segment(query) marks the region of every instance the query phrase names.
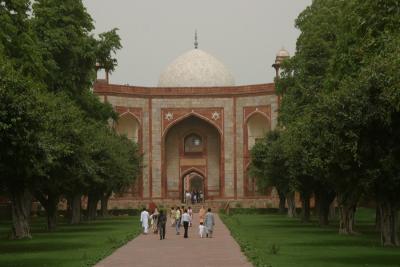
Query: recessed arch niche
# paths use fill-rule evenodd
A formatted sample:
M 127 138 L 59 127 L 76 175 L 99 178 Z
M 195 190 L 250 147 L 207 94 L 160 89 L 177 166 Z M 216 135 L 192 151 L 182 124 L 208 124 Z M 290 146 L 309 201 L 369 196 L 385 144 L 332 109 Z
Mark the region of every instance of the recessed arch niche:
M 194 168 L 204 170 L 203 176 L 205 181 L 204 190 L 205 197 L 217 197 L 221 195 L 223 166 L 222 159 L 222 141 L 221 133 L 216 126 L 200 116 L 194 114 L 177 121 L 172 124 L 163 136 L 162 147 L 163 152 L 162 155 L 162 193 L 163 197 L 175 199 L 181 199 L 183 184 L 182 175 L 189 169 Z M 191 148 L 185 152 L 185 148 Z
M 120 115 L 114 126 L 117 133 L 121 135 L 125 135 L 128 139 L 137 143 L 140 148 L 141 144 L 142 136 L 141 126 L 139 121 L 136 116 L 131 113 L 127 112 Z M 127 192 L 122 195 L 127 195 L 134 198 L 143 198 L 143 178 L 141 174 L 133 185 L 129 188 Z
M 247 161 L 245 162 L 244 181 L 244 191 L 246 196 L 251 197 L 264 194 L 258 190 L 257 186 L 257 182 L 255 178 L 249 175 L 250 155 L 250 151 L 256 143 L 264 138 L 270 129 L 271 126 L 269 117 L 265 114 L 261 112 L 254 112 L 247 118 L 244 129 L 245 133 L 245 153 Z

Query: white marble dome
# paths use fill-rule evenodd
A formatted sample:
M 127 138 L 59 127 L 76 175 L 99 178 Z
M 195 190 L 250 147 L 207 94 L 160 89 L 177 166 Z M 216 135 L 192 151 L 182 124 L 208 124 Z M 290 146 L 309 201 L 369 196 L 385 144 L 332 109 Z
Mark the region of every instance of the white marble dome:
M 199 49 L 193 49 L 180 56 L 169 65 L 160 76 L 158 86 L 161 87 L 215 87 L 234 86 L 234 79 L 230 71 L 217 59 L 211 55 Z

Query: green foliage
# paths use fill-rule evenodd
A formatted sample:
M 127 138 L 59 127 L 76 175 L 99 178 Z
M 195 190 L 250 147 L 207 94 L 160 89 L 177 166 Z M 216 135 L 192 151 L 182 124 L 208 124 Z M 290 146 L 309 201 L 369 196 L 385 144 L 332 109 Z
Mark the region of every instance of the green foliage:
M 116 28 L 110 31 L 100 34 L 96 53 L 97 59 L 97 63 L 103 68 L 110 73 L 114 71 L 117 64 L 117 60 L 113 56 L 117 51 L 122 48 L 120 37 L 118 36 Z
M 400 189 L 399 171 L 400 159 L 399 87 L 400 35 L 400 5 L 398 1 L 352 0 L 346 1 L 324 0 L 316 0 L 297 18 L 296 25 L 301 32 L 294 57 L 284 63 L 282 77 L 277 82 L 277 87 L 283 98 L 279 121 L 284 130 L 282 134 L 285 155 L 288 159 L 288 167 L 292 182 L 297 189 L 303 190 L 310 187 L 317 191 L 331 189 L 337 192 L 340 207 L 354 207 L 362 195 L 373 196 L 378 203 L 389 203 L 397 212 L 400 202 L 396 194 Z
M 15 71 L 10 63 L 0 56 L 0 145 L 2 148 L 0 151 L 0 182 L 9 190 L 17 190 L 28 182 L 27 178 L 34 176 L 43 172 L 38 162 L 42 162 L 45 158 L 40 142 L 40 133 L 43 129 L 43 116 L 46 106 L 40 105 L 40 99 L 43 93 L 36 84 L 30 80 L 23 77 L 19 72 Z
M 13 67 L 27 78 L 31 78 L 38 81 L 45 76 L 45 70 L 42 59 L 42 55 L 39 49 L 36 36 L 33 33 L 31 29 L 31 21 L 29 16 L 30 10 L 30 0 L 13 0 L 11 1 L 2 1 L 0 7 L 0 54 L 9 60 Z
M 257 142 L 252 149 L 251 152 L 252 161 L 250 171 L 252 176 L 257 177 L 257 183 L 259 188 L 265 189 L 274 185 L 280 192 L 286 193 L 290 191 L 289 184 L 289 175 L 287 167 L 287 159 L 284 154 L 279 131 L 273 131 L 268 133 L 262 142 Z
M 97 59 L 111 70 L 115 69 L 117 62 L 112 56 L 121 48 L 120 39 L 115 29 L 100 35 L 98 40 L 93 35 L 93 21 L 80 0 L 39 0 L 33 2 L 26 0 L 1 1 L 0 10 L 0 143 L 2 147 L 0 154 L 0 191 L 14 194 L 29 189 L 42 204 L 48 214 L 56 214 L 59 197 L 87 193 L 91 187 L 102 193 L 108 194 L 125 190 L 139 174 L 141 169 L 141 158 L 136 144 L 116 134 L 109 125 L 118 118 L 111 105 L 103 103 L 90 90 L 95 78 Z
M 107 121 L 110 117 L 117 118 L 110 105 L 101 103 L 97 97 L 93 95 L 90 91 L 96 77 L 96 60 L 114 70 L 117 62 L 112 56 L 117 50 L 121 48 L 120 39 L 115 29 L 109 32 L 101 33 L 98 40 L 90 33 L 94 28 L 92 19 L 86 10 L 81 0 L 39 0 L 34 2 L 33 7 L 32 29 L 38 41 L 42 54 L 42 60 L 46 68 L 47 74 L 43 80 L 49 91 L 56 92 L 63 92 L 69 95 L 88 115 L 88 116 L 97 120 Z

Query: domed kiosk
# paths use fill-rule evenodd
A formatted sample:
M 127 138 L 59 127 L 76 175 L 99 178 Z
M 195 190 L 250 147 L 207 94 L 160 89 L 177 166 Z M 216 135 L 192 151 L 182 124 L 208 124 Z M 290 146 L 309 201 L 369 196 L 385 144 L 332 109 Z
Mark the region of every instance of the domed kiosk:
M 129 191 L 111 200 L 110 207 L 140 206 L 145 201 L 161 202 L 165 205 L 176 204 L 183 200 L 185 191 L 200 190 L 206 202 L 226 204 L 226 200 L 241 201 L 243 206 L 277 205 L 279 198 L 275 191 L 262 192 L 258 190 L 256 180 L 249 175 L 250 153 L 252 146 L 268 132 L 276 127 L 280 99 L 275 92 L 274 83 L 235 86 L 234 78 L 226 66 L 213 56 L 199 49 L 196 37 L 195 48 L 180 56 L 167 66 L 160 76 L 157 87 L 129 86 L 110 84 L 106 81 L 95 82 L 94 91 L 102 101 L 110 103 L 119 115 L 119 119 L 115 124 L 115 129 L 138 143 L 143 155 L 143 168 L 141 177 Z M 288 55 L 280 52 L 275 63 L 279 65 L 282 58 Z

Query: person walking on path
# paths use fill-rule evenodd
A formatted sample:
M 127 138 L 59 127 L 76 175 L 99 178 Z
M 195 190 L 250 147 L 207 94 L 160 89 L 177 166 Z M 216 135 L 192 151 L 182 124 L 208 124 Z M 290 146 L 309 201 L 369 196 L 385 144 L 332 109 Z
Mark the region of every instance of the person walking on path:
M 199 236 L 202 238 L 206 236 L 206 229 L 203 223 L 204 222 L 200 222 L 199 229 Z
M 171 227 L 173 227 L 175 225 L 176 217 L 176 212 L 174 208 L 175 207 L 171 207 L 170 214 Z
M 189 227 L 193 226 L 192 225 L 193 215 L 193 211 L 191 207 L 188 208 L 188 213 L 190 217 Z
M 152 215 L 150 216 L 151 220 L 151 224 L 152 232 L 155 234 L 157 234 L 158 228 L 158 220 L 159 212 L 157 208 L 156 207 Z
M 181 208 L 177 207 L 175 215 L 175 220 L 176 234 L 178 235 L 180 234 L 179 229 L 180 231 L 181 214 L 180 209 Z
M 148 232 L 149 224 L 149 214 L 146 209 L 147 208 L 143 208 L 142 213 L 141 211 L 141 216 L 140 220 L 144 235 L 145 234 L 149 233 Z
M 202 222 L 204 223 L 205 214 L 206 212 L 204 206 L 202 206 L 199 211 L 199 220 L 200 224 Z
M 183 215 L 182 214 L 182 218 L 184 229 L 184 238 L 188 238 L 188 229 L 190 221 L 190 216 L 187 211 L 186 208 Z
M 206 215 L 205 216 L 205 226 L 207 230 L 207 237 L 212 238 L 213 232 L 213 228 L 215 224 L 214 215 L 211 211 L 211 208 L 208 208 L 208 211 Z
M 166 239 L 165 238 L 166 231 L 165 233 L 166 227 L 167 219 L 166 215 L 163 210 L 160 210 L 158 217 L 157 225 L 158 227 L 160 236 L 160 240 Z

